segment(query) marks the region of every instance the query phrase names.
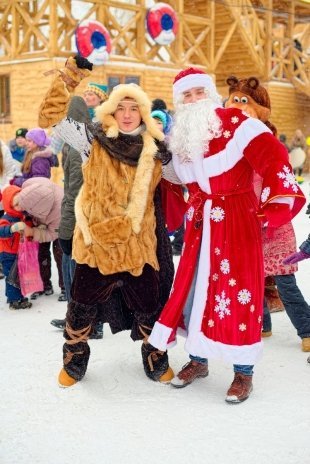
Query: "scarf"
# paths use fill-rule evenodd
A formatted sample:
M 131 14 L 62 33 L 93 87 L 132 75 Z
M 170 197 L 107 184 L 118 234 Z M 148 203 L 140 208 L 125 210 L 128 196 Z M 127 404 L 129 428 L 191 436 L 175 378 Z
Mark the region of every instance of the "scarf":
M 91 137 L 97 140 L 101 147 L 103 147 L 110 156 L 131 166 L 137 166 L 143 147 L 143 142 L 142 135 L 133 135 L 122 133 L 120 131 L 118 138 L 108 138 L 102 128 L 101 122 L 91 124 L 87 124 L 87 131 L 90 133 Z M 163 142 L 155 141 L 158 148 L 155 158 L 161 160 L 165 164 L 171 160 L 171 154 Z

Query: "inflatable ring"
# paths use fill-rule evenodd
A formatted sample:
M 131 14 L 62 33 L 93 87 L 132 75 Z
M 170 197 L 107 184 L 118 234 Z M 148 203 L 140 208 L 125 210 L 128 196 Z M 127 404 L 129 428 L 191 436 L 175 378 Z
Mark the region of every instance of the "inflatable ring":
M 79 54 L 95 65 L 102 65 L 108 60 L 111 49 L 111 41 L 110 36 L 107 30 L 100 22 L 93 20 L 85 20 L 80 23 L 75 31 L 76 45 Z
M 149 9 L 146 18 L 146 24 L 147 30 L 149 34 L 154 41 L 160 45 L 168 45 L 174 41 L 175 39 L 178 27 L 178 19 L 174 10 L 171 6 L 165 3 L 160 2 L 155 5 Z

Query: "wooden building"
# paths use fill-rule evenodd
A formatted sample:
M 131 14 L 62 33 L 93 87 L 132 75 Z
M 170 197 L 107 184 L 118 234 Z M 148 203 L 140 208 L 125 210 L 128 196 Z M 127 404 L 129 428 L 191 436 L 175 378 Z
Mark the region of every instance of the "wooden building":
M 153 41 L 146 30 L 145 19 L 149 7 L 157 2 L 150 0 L 87 0 L 83 1 L 67 0 L 0 0 L 0 139 L 9 140 L 17 127 L 36 127 L 38 106 L 53 76 L 44 76 L 45 72 L 63 66 L 66 59 L 73 54 L 75 49 L 74 38 L 77 24 L 84 19 L 95 19 L 103 23 L 109 32 L 112 42 L 112 51 L 108 63 L 103 66 L 95 66 L 90 82 L 108 83 L 111 88 L 117 82 L 139 82 L 152 99 L 158 97 L 165 99 L 170 107 L 172 106 L 172 81 L 177 71 L 191 65 L 199 66 L 214 76 L 220 93 L 225 97 L 227 93 L 225 81 L 230 74 L 239 77 L 257 76 L 270 92 L 272 104 L 272 119 L 280 131 L 291 137 L 296 128 L 301 128 L 306 135 L 310 135 L 310 4 L 308 0 L 166 0 L 177 12 L 179 27 L 175 40 L 170 46 L 160 46 Z M 83 82 L 76 92 L 80 95 L 88 82 Z

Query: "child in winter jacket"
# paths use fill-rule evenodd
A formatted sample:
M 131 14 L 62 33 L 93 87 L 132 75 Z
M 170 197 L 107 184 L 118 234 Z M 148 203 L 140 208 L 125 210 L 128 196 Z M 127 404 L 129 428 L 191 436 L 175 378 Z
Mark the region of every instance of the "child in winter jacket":
M 21 189 L 16 186 L 8 186 L 3 191 L 2 200 L 5 213 L 0 220 L 0 259 L 5 277 L 6 281 L 6 288 L 5 292 L 10 309 L 26 309 L 31 307 L 32 303 L 22 296 L 20 289 L 15 287 L 8 282 L 8 278 L 11 268 L 16 260 L 21 233 L 26 232 L 30 229 L 25 222 L 24 213 L 20 211 L 16 211 L 13 206 L 14 196 L 19 193 Z
M 44 130 L 39 128 L 35 128 L 28 131 L 26 135 L 27 145 L 27 151 L 21 167 L 22 176 L 16 176 L 11 183 L 20 187 L 21 187 L 24 181 L 30 178 L 37 177 L 42 177 L 51 178 L 51 169 L 55 164 L 55 158 L 50 147 L 50 138 L 46 134 Z
M 29 214 L 33 221 L 34 227 L 25 231 L 25 236 L 32 236 L 33 240 L 39 242 L 39 260 L 41 276 L 44 287 L 44 292 L 36 292 L 31 295 L 31 299 L 37 299 L 41 294 L 49 295 L 53 294 L 53 290 L 51 280 L 51 257 L 49 249 L 52 242 L 53 246 L 53 252 L 58 271 L 59 281 L 59 285 L 61 289 L 61 296 L 65 294 L 62 273 L 62 252 L 58 240 L 58 231 L 61 213 L 61 204 L 63 197 L 63 188 L 55 184 L 47 178 L 40 178 L 36 177 L 25 181 L 20 191 L 16 196 L 14 202 L 14 206 L 16 210 L 25 211 Z M 65 301 L 61 299 L 58 301 Z

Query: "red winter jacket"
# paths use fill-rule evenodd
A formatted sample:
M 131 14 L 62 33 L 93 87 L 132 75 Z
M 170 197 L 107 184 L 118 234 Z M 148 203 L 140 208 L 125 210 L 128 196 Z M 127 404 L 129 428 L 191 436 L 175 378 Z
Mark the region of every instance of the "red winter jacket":
M 3 190 L 2 195 L 2 199 L 3 207 L 5 212 L 4 216 L 0 220 L 0 253 L 4 252 L 14 254 L 18 253 L 18 249 L 20 238 L 20 234 L 16 232 L 12 233 L 10 230 L 10 228 L 14 223 L 19 222 L 24 220 L 24 212 L 14 210 L 12 206 L 13 197 L 22 190 L 18 187 L 11 184 Z

